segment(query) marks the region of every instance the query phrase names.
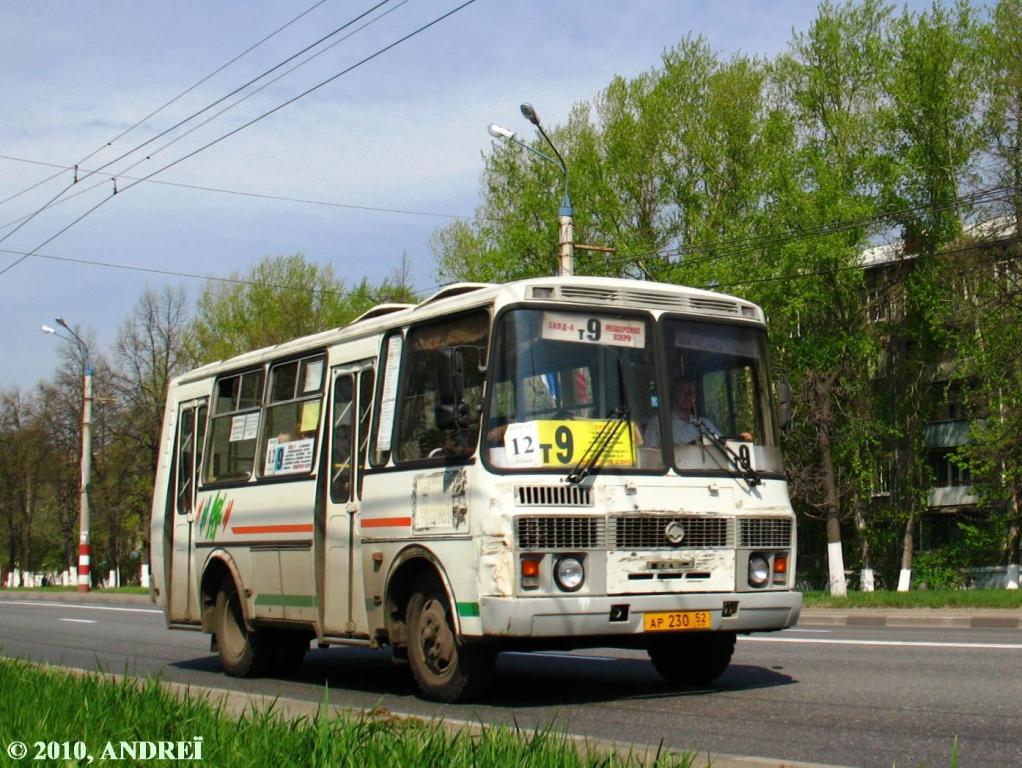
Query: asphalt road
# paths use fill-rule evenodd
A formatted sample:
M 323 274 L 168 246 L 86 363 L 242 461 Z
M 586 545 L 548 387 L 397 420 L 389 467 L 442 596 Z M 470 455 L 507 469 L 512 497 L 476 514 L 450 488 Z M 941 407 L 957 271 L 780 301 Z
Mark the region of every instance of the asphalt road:
M 700 690 L 673 690 L 663 682 L 641 652 L 603 650 L 574 653 L 502 654 L 491 698 L 483 704 L 441 706 L 417 699 L 408 669 L 393 665 L 386 653 L 344 648 L 311 650 L 297 679 L 234 680 L 223 677 L 205 634 L 166 630 L 162 614 L 149 606 L 76 604 L 0 599 L 0 654 L 83 668 L 163 677 L 168 680 L 323 702 L 325 684 L 331 703 L 362 708 L 381 706 L 400 713 L 537 727 L 554 721 L 558 729 L 599 738 L 693 750 L 840 765 L 889 766 L 949 766 L 953 738 L 959 739 L 959 766 L 1022 766 L 1022 630 L 861 627 L 803 628 L 739 639 L 732 666 L 715 685 Z M 74 739 L 76 734 L 53 734 L 56 739 Z

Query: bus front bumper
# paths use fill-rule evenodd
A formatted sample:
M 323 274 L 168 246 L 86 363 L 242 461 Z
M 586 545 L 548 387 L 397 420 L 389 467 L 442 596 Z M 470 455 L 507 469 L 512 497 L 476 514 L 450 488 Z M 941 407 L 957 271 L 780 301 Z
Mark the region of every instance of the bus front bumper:
M 709 612 L 711 619 L 711 629 L 715 631 L 751 632 L 780 630 L 796 624 L 801 613 L 802 593 L 786 591 L 765 591 L 761 592 L 594 596 L 517 597 L 481 597 L 479 606 L 483 636 L 535 638 L 575 637 L 643 634 L 645 630 L 643 618 L 645 614 L 696 611 Z

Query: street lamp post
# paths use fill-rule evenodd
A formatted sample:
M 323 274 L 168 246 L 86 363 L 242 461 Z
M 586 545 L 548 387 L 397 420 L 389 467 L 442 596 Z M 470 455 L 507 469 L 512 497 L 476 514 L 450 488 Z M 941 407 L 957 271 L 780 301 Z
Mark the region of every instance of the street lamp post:
M 81 472 L 79 553 L 78 562 L 78 592 L 90 592 L 91 582 L 90 511 L 89 494 L 91 479 L 91 449 L 92 395 L 93 373 L 89 359 L 89 350 L 84 342 L 62 317 L 57 317 L 55 321 L 71 335 L 65 336 L 46 324 L 41 327 L 42 332 L 55 335 L 77 345 L 82 358 L 84 367 L 83 376 L 82 444 L 80 464 Z
M 495 123 L 491 124 L 488 130 L 491 136 L 508 140 L 522 147 L 530 152 L 555 165 L 561 170 L 563 177 L 563 192 L 561 206 L 558 212 L 559 232 L 558 273 L 562 276 L 570 276 L 574 274 L 574 241 L 573 210 L 569 194 L 569 184 L 567 167 L 562 157 L 542 126 L 538 115 L 531 104 L 523 103 L 520 108 L 523 116 L 537 128 L 540 134 L 554 153 L 554 158 L 517 139 L 514 132 Z

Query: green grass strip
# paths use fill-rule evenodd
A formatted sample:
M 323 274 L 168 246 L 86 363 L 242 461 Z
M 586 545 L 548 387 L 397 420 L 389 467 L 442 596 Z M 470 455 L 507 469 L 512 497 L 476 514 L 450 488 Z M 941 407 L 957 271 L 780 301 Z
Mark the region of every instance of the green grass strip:
M 847 597 L 836 598 L 825 592 L 808 592 L 803 595 L 804 606 L 808 608 L 929 608 L 1022 609 L 1022 590 L 998 590 L 918 590 L 906 592 L 888 591 L 865 592 L 849 591 Z
M 218 703 L 192 696 L 178 697 L 161 687 L 156 680 L 73 674 L 0 657 L 0 744 L 4 749 L 17 740 L 29 748 L 25 764 L 70 766 L 87 765 L 89 760 L 34 760 L 38 743 L 83 742 L 97 765 L 107 749 L 124 755 L 122 744 L 170 742 L 194 746 L 201 737 L 201 763 L 124 758 L 117 765 L 308 766 L 367 768 L 406 768 L 410 766 L 449 766 L 453 768 L 556 768 L 579 765 L 588 768 L 691 767 L 695 756 L 670 753 L 645 758 L 579 747 L 575 741 L 549 727 L 532 733 L 494 726 L 473 734 L 467 730 L 452 733 L 439 722 L 396 718 L 381 709 L 354 715 L 329 715 L 323 706 L 316 717 L 288 718 L 273 709 L 247 712 L 238 718 L 230 715 Z

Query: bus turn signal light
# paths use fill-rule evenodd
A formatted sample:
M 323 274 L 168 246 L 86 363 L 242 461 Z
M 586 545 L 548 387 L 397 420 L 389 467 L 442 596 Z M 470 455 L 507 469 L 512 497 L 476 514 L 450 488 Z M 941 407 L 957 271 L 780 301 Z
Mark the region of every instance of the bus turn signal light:
M 539 587 L 540 563 L 542 561 L 535 559 L 521 559 L 521 583 L 523 588 L 528 589 L 534 589 Z

